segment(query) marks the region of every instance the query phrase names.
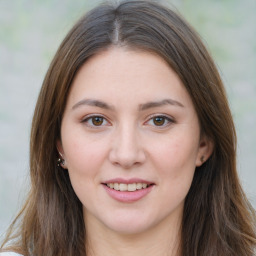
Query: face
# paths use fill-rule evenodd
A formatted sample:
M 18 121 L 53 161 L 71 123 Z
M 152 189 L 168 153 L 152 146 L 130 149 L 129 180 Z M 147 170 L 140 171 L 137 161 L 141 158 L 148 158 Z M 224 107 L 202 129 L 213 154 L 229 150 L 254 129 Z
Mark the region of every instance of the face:
M 209 146 L 207 140 L 200 136 L 200 129 L 198 119 L 190 97 L 181 81 L 165 61 L 158 56 L 147 52 L 129 50 L 121 48 L 112 48 L 93 57 L 84 64 L 74 79 L 65 109 L 61 127 L 61 140 L 56 144 L 66 162 L 65 167 L 69 173 L 74 190 L 83 205 L 85 223 L 86 227 L 94 223 L 98 228 L 129 234 L 141 232 L 174 222 L 181 218 L 184 200 L 190 188 L 196 166 L 202 165 L 200 159 L 203 155 L 205 160 L 209 154 Z

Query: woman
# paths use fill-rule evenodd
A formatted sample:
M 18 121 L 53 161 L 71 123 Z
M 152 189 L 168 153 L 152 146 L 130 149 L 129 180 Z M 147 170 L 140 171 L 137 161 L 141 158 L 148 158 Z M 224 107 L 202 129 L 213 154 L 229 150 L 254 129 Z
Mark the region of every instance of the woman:
M 247 200 L 238 180 L 236 169 L 236 139 L 235 130 L 222 82 L 213 61 L 196 33 L 185 21 L 172 11 L 155 2 L 143 1 L 125 1 L 117 5 L 105 4 L 97 7 L 80 19 L 65 38 L 57 52 L 46 75 L 37 103 L 32 126 L 30 150 L 31 190 L 25 205 L 11 227 L 1 248 L 24 255 L 142 255 L 175 255 L 179 256 L 222 255 L 254 255 L 256 241 L 255 230 L 255 211 Z M 8 252 L 1 255 L 13 255 Z

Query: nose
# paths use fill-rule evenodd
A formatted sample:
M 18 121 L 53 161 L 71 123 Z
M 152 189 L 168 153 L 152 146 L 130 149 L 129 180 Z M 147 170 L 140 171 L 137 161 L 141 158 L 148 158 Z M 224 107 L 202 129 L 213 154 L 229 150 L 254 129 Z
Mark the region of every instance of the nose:
M 125 169 L 127 169 L 131 168 L 135 166 L 138 166 L 144 163 L 146 159 L 146 155 L 141 142 L 139 138 L 140 137 L 138 133 L 135 128 L 131 127 L 125 127 L 121 128 L 121 126 L 113 136 L 111 148 L 109 155 L 109 160 L 110 160 L 112 164 L 117 165 Z

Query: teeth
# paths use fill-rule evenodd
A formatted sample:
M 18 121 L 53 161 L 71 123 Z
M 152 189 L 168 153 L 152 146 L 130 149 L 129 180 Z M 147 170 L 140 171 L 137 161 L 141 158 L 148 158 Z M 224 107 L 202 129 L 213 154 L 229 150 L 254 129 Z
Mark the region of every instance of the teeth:
M 107 183 L 107 186 L 112 189 L 119 191 L 130 191 L 130 192 L 138 190 L 147 188 L 148 186 L 148 184 L 144 183 L 133 183 L 129 184 L 117 183 Z
M 119 190 L 122 191 L 127 191 L 128 185 L 126 184 L 122 184 L 122 182 L 119 186 Z
M 134 183 L 132 184 L 128 184 L 128 191 L 136 191 L 137 185 L 138 184 Z
M 142 186 L 144 188 L 148 187 L 147 186 L 147 184 L 143 183 Z
M 136 185 L 136 189 L 142 189 L 143 186 L 142 183 L 137 183 Z
M 115 190 L 119 190 L 119 184 L 118 183 L 114 183 L 114 188 Z

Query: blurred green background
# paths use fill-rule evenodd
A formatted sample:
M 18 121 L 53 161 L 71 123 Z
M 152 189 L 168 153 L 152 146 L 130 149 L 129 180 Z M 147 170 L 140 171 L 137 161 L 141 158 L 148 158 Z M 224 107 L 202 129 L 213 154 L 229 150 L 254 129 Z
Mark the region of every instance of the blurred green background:
M 29 135 L 32 116 L 38 93 L 48 66 L 60 42 L 76 20 L 87 10 L 101 1 L 77 0 L 0 0 L 0 233 L 3 233 L 21 205 L 28 189 L 29 179 L 28 175 L 29 167 L 28 161 L 29 157 Z M 256 0 L 178 0 L 174 1 L 161 1 L 169 3 L 172 8 L 176 9 L 190 22 L 201 35 L 217 64 L 225 84 L 227 91 L 238 134 L 238 162 L 239 174 L 247 194 L 252 203 L 256 208 L 256 14 Z

